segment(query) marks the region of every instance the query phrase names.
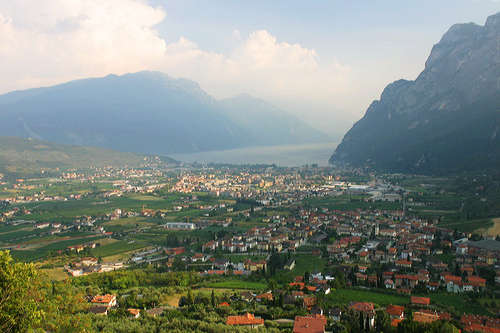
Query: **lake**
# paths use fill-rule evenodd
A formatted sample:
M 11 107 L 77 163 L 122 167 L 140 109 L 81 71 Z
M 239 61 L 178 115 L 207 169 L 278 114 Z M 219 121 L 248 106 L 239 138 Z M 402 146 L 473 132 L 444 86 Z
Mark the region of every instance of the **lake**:
M 174 154 L 168 155 L 177 160 L 190 163 L 194 162 L 205 163 L 251 164 L 275 164 L 279 166 L 289 166 L 287 167 L 302 166 L 308 164 L 317 164 L 320 166 L 328 166 L 328 160 L 339 143 L 333 142 L 296 145 L 263 146 L 226 150 L 194 153 Z

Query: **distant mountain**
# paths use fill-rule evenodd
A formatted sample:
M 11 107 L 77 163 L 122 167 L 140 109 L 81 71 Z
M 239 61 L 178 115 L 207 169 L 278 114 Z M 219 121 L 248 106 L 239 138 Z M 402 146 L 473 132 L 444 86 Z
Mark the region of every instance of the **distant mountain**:
M 106 149 L 89 147 L 73 146 L 50 143 L 33 139 L 26 139 L 14 137 L 6 137 L 0 136 L 0 172 L 5 173 L 21 175 L 27 175 L 39 173 L 41 169 L 70 168 L 81 168 L 110 166 L 119 167 L 139 167 L 145 164 L 145 158 L 153 158 L 135 154 L 119 152 Z M 167 163 L 176 164 L 176 161 L 167 157 L 162 157 L 162 162 Z
M 276 135 L 269 135 L 270 141 L 255 137 L 252 121 L 247 124 L 234 120 L 244 118 L 243 114 L 235 118 L 231 116 L 226 103 L 220 103 L 202 90 L 197 83 L 183 79 L 174 79 L 162 73 L 156 72 L 140 72 L 121 76 L 111 75 L 101 78 L 78 80 L 51 87 L 12 92 L 0 97 L 0 133 L 4 135 L 34 138 L 52 142 L 79 145 L 103 147 L 121 151 L 154 154 L 180 153 L 237 148 L 259 144 L 271 145 L 281 143 L 285 140 L 296 141 L 293 130 L 286 128 L 288 122 L 282 121 L 266 127 L 267 131 L 289 134 L 278 140 Z M 317 131 L 310 129 L 311 137 Z M 260 114 L 262 120 L 266 115 Z
M 268 145 L 270 142 L 277 145 L 296 144 L 326 142 L 331 140 L 327 135 L 313 128 L 294 116 L 274 106 L 263 100 L 251 96 L 247 94 L 243 94 L 232 98 L 226 99 L 220 101 L 221 109 L 226 116 L 238 126 L 245 129 L 253 145 Z
M 357 167 L 368 167 L 376 170 L 418 173 L 437 173 L 498 168 L 500 164 L 500 13 L 488 18 L 484 27 L 471 23 L 453 25 L 438 43 L 434 46 L 423 71 L 415 81 L 399 80 L 387 86 L 384 90 L 379 101 L 374 101 L 363 116 L 347 133 L 329 161 L 333 164 Z

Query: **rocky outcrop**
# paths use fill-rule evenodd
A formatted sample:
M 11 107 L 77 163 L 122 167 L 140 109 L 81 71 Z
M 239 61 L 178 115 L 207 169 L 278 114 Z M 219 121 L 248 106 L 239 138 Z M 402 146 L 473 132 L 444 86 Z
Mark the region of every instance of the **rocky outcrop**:
M 481 26 L 471 23 L 453 25 L 433 48 L 425 64 L 425 68 L 415 81 L 400 80 L 386 86 L 379 100 L 372 103 L 363 118 L 356 123 L 347 133 L 330 160 L 331 164 L 365 167 L 387 171 L 427 173 L 436 173 L 487 168 L 500 165 L 500 138 L 497 134 L 500 123 L 500 13 L 488 18 L 485 25 Z

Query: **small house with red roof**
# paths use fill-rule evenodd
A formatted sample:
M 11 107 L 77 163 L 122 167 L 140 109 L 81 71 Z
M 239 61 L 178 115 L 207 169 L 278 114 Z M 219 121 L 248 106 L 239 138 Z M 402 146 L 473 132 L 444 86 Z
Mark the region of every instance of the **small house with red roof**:
M 259 317 L 255 317 L 253 314 L 247 313 L 245 315 L 235 316 L 228 316 L 226 323 L 227 325 L 236 326 L 243 326 L 247 327 L 256 328 L 264 325 L 264 319 L 263 319 Z
M 327 320 L 323 315 L 315 315 L 313 316 L 296 316 L 294 322 L 293 333 L 324 333 Z

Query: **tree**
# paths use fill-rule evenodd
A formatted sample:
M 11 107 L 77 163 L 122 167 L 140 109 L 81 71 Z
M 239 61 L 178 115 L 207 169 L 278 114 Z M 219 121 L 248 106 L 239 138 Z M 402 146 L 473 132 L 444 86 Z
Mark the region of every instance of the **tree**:
M 9 251 L 0 251 L 0 332 L 24 332 L 29 328 L 40 323 L 44 317 L 44 313 L 40 307 L 40 303 L 43 302 L 43 298 L 38 287 L 39 276 L 33 264 L 19 263 L 15 263 L 10 255 Z
M 211 303 L 212 307 L 215 307 L 216 305 L 216 300 L 214 291 L 212 288 L 211 297 Z
M 382 310 L 376 312 L 376 317 L 375 324 L 377 333 L 378 332 L 390 332 L 391 330 L 391 321 L 390 317 L 386 311 Z
M 304 283 L 308 283 L 309 281 L 310 275 L 309 271 L 306 271 L 304 274 Z
M 187 300 L 186 300 L 188 305 L 190 305 L 194 304 L 194 297 L 193 297 L 191 289 L 189 289 L 187 295 Z

